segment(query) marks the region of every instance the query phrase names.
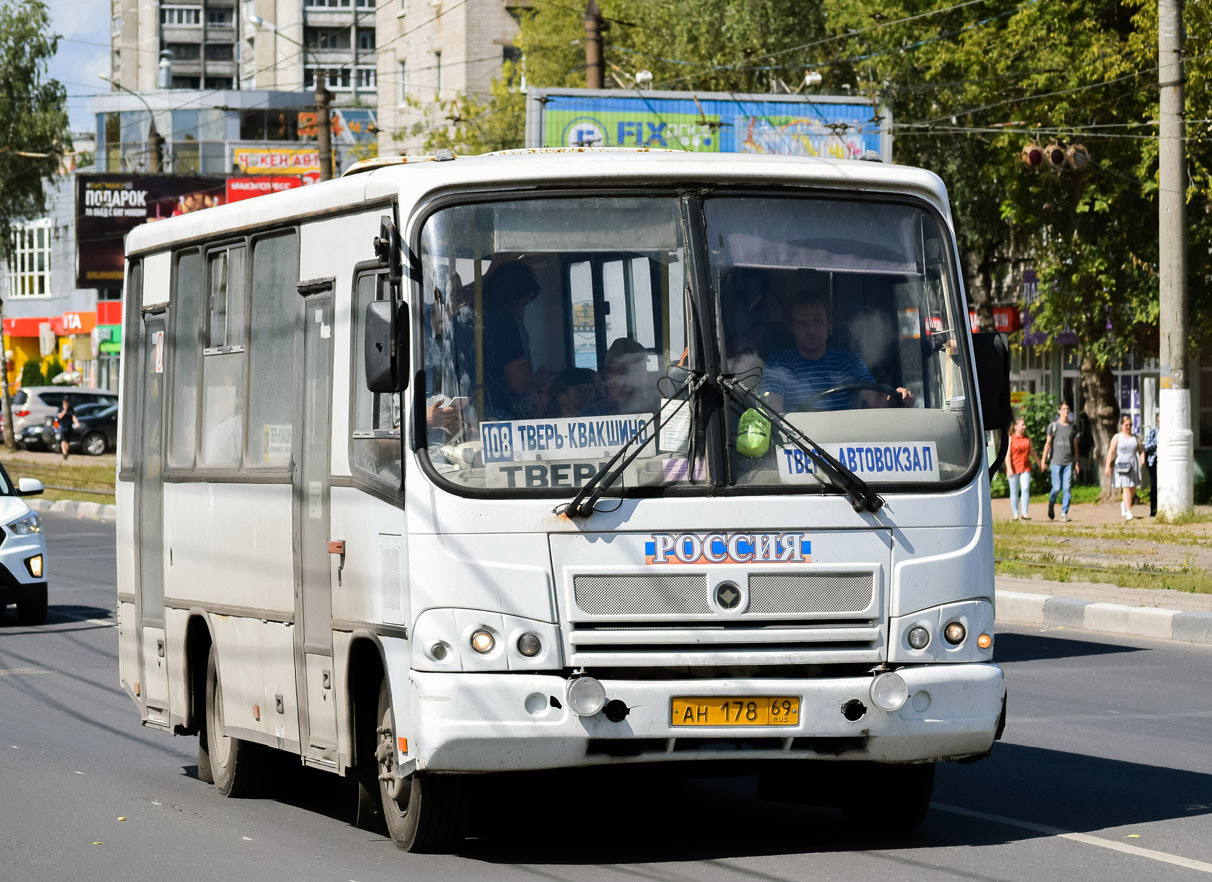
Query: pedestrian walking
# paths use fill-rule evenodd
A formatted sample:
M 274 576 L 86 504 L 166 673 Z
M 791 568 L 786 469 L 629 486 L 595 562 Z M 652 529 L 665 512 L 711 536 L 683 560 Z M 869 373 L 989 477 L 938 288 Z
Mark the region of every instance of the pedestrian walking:
M 69 453 L 69 447 L 74 437 L 73 430 L 78 427 L 78 422 L 68 396 L 63 396 L 61 408 L 56 417 L 60 433 L 60 444 L 62 456 L 64 460 L 68 459 Z
M 1127 521 L 1133 520 L 1132 507 L 1136 490 L 1140 483 L 1145 454 L 1140 440 L 1132 431 L 1132 418 L 1126 415 L 1121 419 L 1120 430 L 1112 439 L 1109 445 L 1104 471 L 1104 475 L 1113 475 L 1113 487 L 1122 489 L 1121 514 Z
M 1149 478 L 1150 517 L 1156 517 L 1158 498 L 1157 469 L 1157 443 L 1159 423 L 1159 416 L 1155 416 L 1155 425 L 1148 430 L 1144 440 L 1145 461 Z
M 1015 420 L 1009 442 L 1009 453 L 1006 463 L 1006 472 L 1010 489 L 1010 499 L 1013 519 L 1029 520 L 1028 508 L 1031 474 L 1030 466 L 1032 461 L 1042 470 L 1043 464 L 1034 452 L 1031 439 L 1027 436 L 1025 420 L 1020 417 Z
M 1071 408 L 1068 402 L 1062 401 L 1058 408 L 1058 418 L 1049 424 L 1042 458 L 1043 462 L 1050 464 L 1051 480 L 1048 508 L 1048 519 L 1055 519 L 1055 504 L 1059 494 L 1062 501 L 1061 522 L 1067 521 L 1071 498 L 1071 488 L 1073 477 L 1081 472 L 1078 460 L 1078 436 L 1070 419 Z

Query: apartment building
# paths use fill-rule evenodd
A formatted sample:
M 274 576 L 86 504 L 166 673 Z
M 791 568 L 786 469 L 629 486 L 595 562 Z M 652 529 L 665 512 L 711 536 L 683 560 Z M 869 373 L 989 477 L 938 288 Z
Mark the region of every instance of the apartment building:
M 503 61 L 518 58 L 513 42 L 518 30 L 516 15 L 529 4 L 524 0 L 380 0 L 375 15 L 378 43 L 378 147 L 380 155 L 415 153 L 424 150 L 425 128 L 445 124 L 444 115 L 437 111 L 438 102 L 466 94 L 486 94 L 492 79 L 500 75 Z M 419 123 L 423 131 L 411 133 Z
M 376 106 L 376 0 L 112 0 L 111 79 L 128 89 L 141 92 L 157 90 L 161 51 L 170 51 L 171 89 L 227 89 L 273 91 L 312 91 L 317 69 L 325 69 L 336 106 Z

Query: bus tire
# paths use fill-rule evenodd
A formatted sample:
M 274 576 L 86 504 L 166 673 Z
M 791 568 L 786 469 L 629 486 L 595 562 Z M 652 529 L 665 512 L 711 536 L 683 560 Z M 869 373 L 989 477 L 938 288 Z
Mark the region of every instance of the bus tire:
M 933 790 L 935 763 L 907 764 L 888 764 L 862 763 L 846 789 L 847 797 L 843 802 L 842 809 L 847 821 L 865 828 L 894 835 L 906 835 L 912 833 L 920 824 L 928 811 Z
M 199 777 L 202 777 L 202 754 L 205 749 L 207 771 L 217 790 L 225 797 L 241 797 L 251 795 L 257 788 L 257 774 L 260 757 L 256 755 L 256 745 L 234 737 L 223 734 L 222 691 L 217 672 L 216 654 L 213 645 L 208 655 L 206 680 L 205 739 L 200 739 L 199 756 Z
M 377 759 L 379 795 L 382 807 L 383 820 L 392 839 L 398 848 L 410 852 L 429 853 L 451 850 L 463 840 L 463 805 L 461 781 L 455 777 L 433 776 L 414 773 L 405 784 L 401 799 L 397 800 L 391 794 L 395 768 L 396 741 L 388 682 L 384 679 L 380 686 L 376 718 L 379 722 Z

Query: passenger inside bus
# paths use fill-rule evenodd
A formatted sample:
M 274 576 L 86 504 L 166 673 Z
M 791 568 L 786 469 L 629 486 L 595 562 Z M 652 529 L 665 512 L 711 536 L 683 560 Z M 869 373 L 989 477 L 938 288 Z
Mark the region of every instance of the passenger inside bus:
M 762 382 L 762 389 L 770 405 L 779 410 L 843 410 L 852 407 L 855 397 L 866 407 L 913 406 L 913 393 L 905 387 L 895 387 L 900 400 L 893 403 L 890 395 L 874 387 L 878 385 L 868 366 L 858 353 L 829 345 L 832 329 L 832 305 L 823 279 L 813 279 L 813 284 L 793 299 L 788 310 L 794 345 L 771 354 L 766 361 Z M 825 396 L 825 392 L 840 386 L 868 386 Z
M 657 382 L 661 375 L 657 367 L 657 357 L 636 340 L 626 337 L 619 337 L 610 344 L 605 356 L 605 381 L 606 397 L 593 402 L 581 411 L 581 416 L 651 413 L 657 409 L 659 397 Z
M 552 377 L 549 370 L 535 371 L 531 359 L 530 336 L 523 318 L 526 307 L 541 295 L 542 291 L 531 267 L 517 260 L 494 267 L 484 279 L 484 310 L 483 337 L 485 385 L 492 417 L 499 419 L 525 419 L 540 416 L 543 409 L 539 399 Z

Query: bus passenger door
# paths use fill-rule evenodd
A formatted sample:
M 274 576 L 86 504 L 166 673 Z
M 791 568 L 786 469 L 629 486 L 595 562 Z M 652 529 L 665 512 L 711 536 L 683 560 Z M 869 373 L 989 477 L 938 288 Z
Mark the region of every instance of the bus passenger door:
M 296 673 L 300 718 L 301 753 L 304 761 L 327 767 L 336 763 L 336 690 L 331 623 L 330 542 L 330 509 L 329 505 L 332 374 L 332 307 L 330 290 L 327 286 L 317 293 L 305 293 L 303 320 L 303 382 L 294 425 L 298 425 L 297 466 L 294 470 L 293 517 L 298 553 L 296 557 Z
M 141 355 L 140 419 L 136 461 L 138 591 L 137 595 L 139 680 L 145 719 L 167 726 L 169 717 L 168 684 L 164 612 L 163 507 L 162 471 L 164 452 L 164 397 L 167 359 L 164 311 L 145 314 Z

